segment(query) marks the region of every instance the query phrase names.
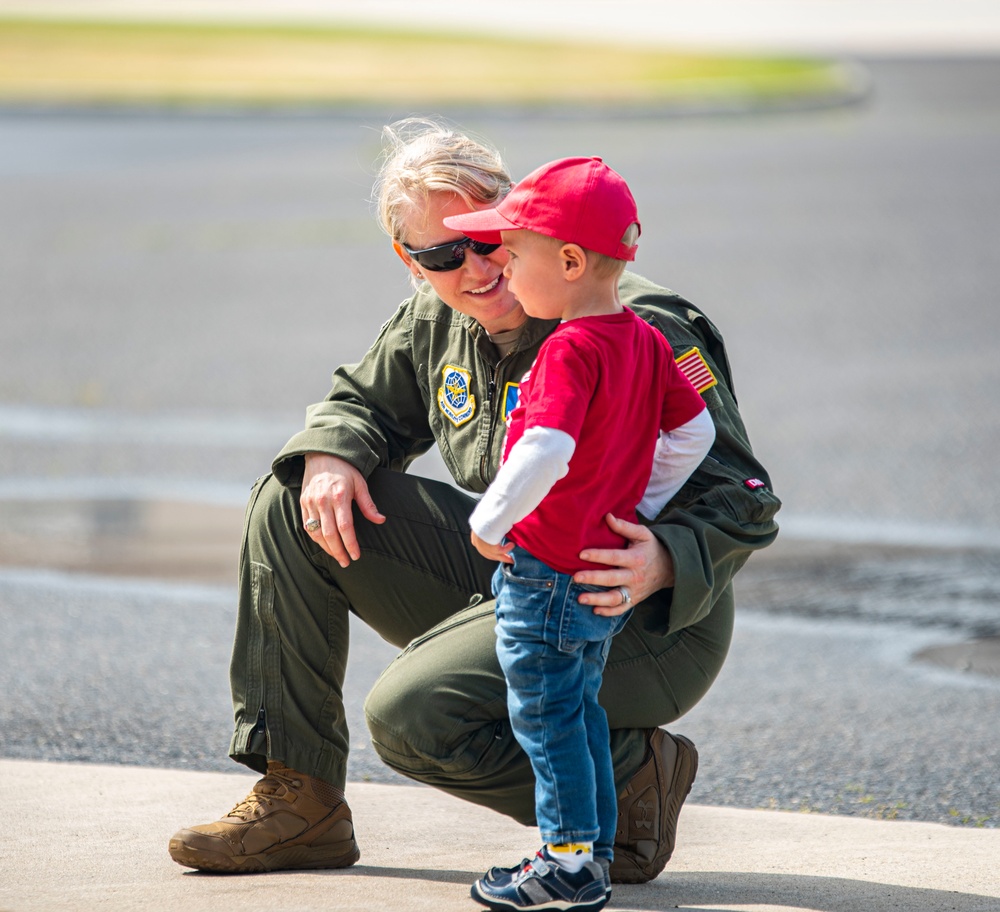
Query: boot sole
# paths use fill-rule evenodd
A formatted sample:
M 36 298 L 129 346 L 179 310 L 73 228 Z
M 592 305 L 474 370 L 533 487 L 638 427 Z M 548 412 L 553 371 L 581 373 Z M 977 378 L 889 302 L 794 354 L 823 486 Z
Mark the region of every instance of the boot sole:
M 472 899 L 496 912 L 507 912 L 525 908 L 532 910 L 545 910 L 545 912 L 558 912 L 558 910 L 571 910 L 571 912 L 599 912 L 606 904 L 610 896 L 610 892 L 598 900 L 587 903 L 579 903 L 568 900 L 553 899 L 539 904 L 525 907 L 513 901 L 508 902 L 489 896 L 483 895 L 477 888 L 477 884 L 473 884 L 470 893 Z
M 656 858 L 644 869 L 612 863 L 612 882 L 633 884 L 650 882 L 661 873 L 672 856 L 676 840 L 676 827 L 681 809 L 692 788 L 698 769 L 698 753 L 694 743 L 684 736 L 666 733 L 666 737 L 672 738 L 676 744 L 677 754 L 672 777 L 667 786 L 670 797 L 667 809 L 667 819 L 674 821 L 674 828 L 669 834 L 661 833 L 666 850 L 663 855 Z
M 175 862 L 186 867 L 219 873 L 263 873 L 271 871 L 296 869 L 303 870 L 347 868 L 360 860 L 360 849 L 353 842 L 345 853 L 343 845 L 325 847 L 293 846 L 268 853 L 238 857 L 228 856 L 222 853 L 190 847 L 181 840 L 172 838 L 169 845 L 169 853 Z
M 670 804 L 671 820 L 677 821 L 683 804 L 690 793 L 697 774 L 698 766 L 698 753 L 693 743 L 683 735 L 672 735 L 677 745 L 677 762 L 674 776 L 670 784 L 671 800 Z M 676 825 L 674 831 L 670 834 L 669 847 L 667 852 L 663 859 L 663 867 L 668 862 L 673 853 L 676 839 Z M 678 787 L 685 780 L 687 784 L 683 791 Z

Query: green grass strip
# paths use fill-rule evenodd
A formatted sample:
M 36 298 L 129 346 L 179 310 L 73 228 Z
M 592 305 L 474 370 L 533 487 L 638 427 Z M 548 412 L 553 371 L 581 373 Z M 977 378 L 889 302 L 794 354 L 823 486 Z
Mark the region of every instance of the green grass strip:
M 694 54 L 587 42 L 528 41 L 352 27 L 282 27 L 274 25 L 33 20 L 0 18 L 0 101 L 46 103 L 213 103 L 266 104 L 390 103 L 398 105 L 440 103 L 502 103 L 549 104 L 561 102 L 635 105 L 705 99 L 807 98 L 844 89 L 844 70 L 830 61 L 801 58 Z

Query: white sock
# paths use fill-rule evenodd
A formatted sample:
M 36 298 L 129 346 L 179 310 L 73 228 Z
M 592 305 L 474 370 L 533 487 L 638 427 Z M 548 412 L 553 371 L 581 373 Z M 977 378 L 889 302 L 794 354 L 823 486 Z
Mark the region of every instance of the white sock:
M 588 862 L 593 861 L 593 842 L 574 842 L 573 843 L 557 844 L 546 843 L 546 847 L 549 855 L 560 867 L 570 872 L 577 872 Z

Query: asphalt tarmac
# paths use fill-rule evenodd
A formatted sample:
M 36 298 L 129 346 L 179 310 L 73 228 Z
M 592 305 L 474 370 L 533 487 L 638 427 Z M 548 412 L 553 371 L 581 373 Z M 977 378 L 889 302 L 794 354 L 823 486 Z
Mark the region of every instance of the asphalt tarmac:
M 644 232 L 636 269 L 699 303 L 727 336 L 740 402 L 758 452 L 786 503 L 780 542 L 742 572 L 737 637 L 725 672 L 703 703 L 678 725 L 703 751 L 693 801 L 736 807 L 771 807 L 993 827 L 1000 825 L 1000 690 L 991 647 L 1000 631 L 1000 491 L 992 469 L 1000 438 L 996 404 L 1000 211 L 1000 58 L 866 61 L 873 91 L 864 102 L 812 112 L 591 118 L 583 112 L 451 111 L 452 118 L 501 144 L 517 175 L 558 154 L 600 154 L 631 180 Z M 333 366 L 356 357 L 408 290 L 367 203 L 380 124 L 408 111 L 191 114 L 0 112 L 0 519 L 0 614 L 3 757 L 225 770 L 230 717 L 227 676 L 241 505 L 251 482 L 301 422 L 304 406 L 324 396 Z M 349 680 L 354 780 L 394 781 L 368 747 L 360 699 L 393 650 L 356 626 Z M 431 457 L 420 470 L 440 473 Z

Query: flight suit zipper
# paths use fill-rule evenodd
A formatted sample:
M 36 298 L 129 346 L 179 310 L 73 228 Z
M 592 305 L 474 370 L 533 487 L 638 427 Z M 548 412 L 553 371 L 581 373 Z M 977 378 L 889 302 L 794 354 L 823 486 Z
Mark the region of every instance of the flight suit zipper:
M 248 736 L 246 748 L 247 753 L 261 753 L 265 755 L 269 755 L 269 739 L 266 724 L 266 714 L 265 707 L 261 706 L 258 711 L 256 723 Z
M 502 365 L 516 354 L 517 348 L 502 358 L 492 369 L 487 388 L 487 396 L 491 412 L 491 416 L 485 451 L 480 460 L 480 477 L 484 484 L 489 485 L 493 477 L 491 460 L 495 436 L 501 410 L 497 401 L 495 403 Z

